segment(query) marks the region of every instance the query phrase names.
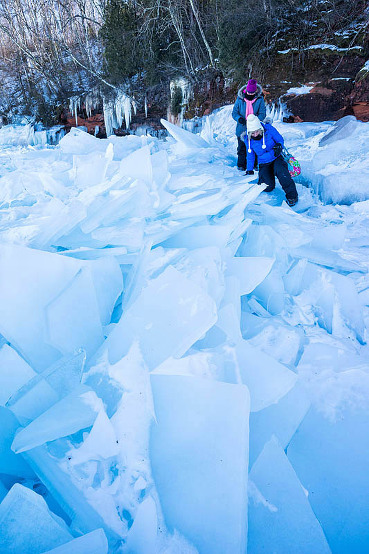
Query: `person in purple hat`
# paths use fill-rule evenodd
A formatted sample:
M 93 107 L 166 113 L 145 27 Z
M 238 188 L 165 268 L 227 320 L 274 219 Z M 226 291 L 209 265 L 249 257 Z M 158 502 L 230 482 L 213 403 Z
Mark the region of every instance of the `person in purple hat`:
M 247 129 L 246 120 L 249 114 L 255 114 L 262 122 L 266 116 L 266 108 L 262 88 L 258 83 L 256 79 L 250 79 L 247 84 L 243 85 L 238 92 L 237 98 L 232 111 L 232 118 L 237 122 L 236 131 L 236 135 L 238 140 L 237 157 L 237 168 L 240 170 L 246 171 L 247 163 L 247 156 L 245 142 L 240 138 L 242 133 L 247 133 Z

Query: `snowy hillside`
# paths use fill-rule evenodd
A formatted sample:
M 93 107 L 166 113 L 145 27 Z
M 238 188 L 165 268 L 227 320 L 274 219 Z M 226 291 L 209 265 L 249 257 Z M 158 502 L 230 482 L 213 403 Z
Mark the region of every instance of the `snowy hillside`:
M 235 167 L 236 140 L 229 106 L 207 117 L 201 136 L 167 124 L 171 136 L 166 141 L 136 136 L 99 140 L 75 128 L 56 147 L 38 146 L 25 128 L 2 127 L 0 137 L 0 553 L 29 554 L 113 553 L 158 554 L 314 553 L 355 554 L 368 552 L 367 512 L 369 508 L 368 451 L 369 400 L 368 341 L 369 305 L 369 238 L 368 125 L 349 117 L 334 123 L 275 124 L 303 168 L 297 187 L 300 201 L 293 210 L 286 205 L 281 187 L 266 195 L 254 176 L 244 177 Z

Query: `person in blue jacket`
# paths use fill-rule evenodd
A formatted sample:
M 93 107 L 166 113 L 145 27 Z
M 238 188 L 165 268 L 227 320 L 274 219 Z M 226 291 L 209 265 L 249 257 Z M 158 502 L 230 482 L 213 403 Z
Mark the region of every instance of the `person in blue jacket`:
M 255 161 L 255 155 L 258 155 L 259 165 L 259 184 L 265 183 L 268 185 L 264 192 L 271 192 L 275 187 L 275 177 L 277 177 L 286 195 L 286 201 L 289 206 L 295 205 L 298 200 L 298 195 L 295 184 L 289 172 L 287 163 L 282 156 L 282 152 L 284 144 L 284 140 L 281 134 L 269 123 L 262 123 L 253 113 L 247 117 L 247 132 L 243 136 L 244 140 L 247 141 L 247 175 L 252 175 Z
M 248 115 L 253 114 L 259 117 L 259 119 L 264 120 L 266 116 L 266 108 L 262 90 L 262 88 L 255 79 L 250 79 L 247 84 L 243 85 L 238 92 L 237 98 L 232 111 L 232 117 L 237 123 L 236 130 L 236 134 L 238 141 L 237 156 L 238 154 L 237 169 L 245 171 L 246 169 L 246 149 L 244 141 L 241 138 L 241 134 L 247 131 L 247 127 L 246 122 Z

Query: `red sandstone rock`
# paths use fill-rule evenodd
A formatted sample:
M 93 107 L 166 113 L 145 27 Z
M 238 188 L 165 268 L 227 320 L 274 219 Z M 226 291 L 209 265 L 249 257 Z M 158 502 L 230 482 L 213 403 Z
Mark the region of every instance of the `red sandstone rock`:
M 294 116 L 298 117 L 305 121 L 309 121 L 318 122 L 326 120 L 337 120 L 346 115 L 353 115 L 351 95 L 353 90 L 353 82 L 344 78 L 336 78 L 328 80 L 323 83 L 317 83 L 308 94 L 293 96 L 289 95 L 285 97 L 287 106 Z
M 353 104 L 352 108 L 355 116 L 356 116 L 356 118 L 362 121 L 367 122 L 369 121 L 369 102 L 358 102 L 360 103 Z
M 70 128 L 78 126 L 83 126 L 87 128 L 88 133 L 95 134 L 95 129 L 97 126 L 101 129 L 103 126 L 105 130 L 104 119 L 103 114 L 97 114 L 85 119 L 79 116 L 77 118 L 77 123 L 75 116 L 69 113 L 66 119 L 66 126 Z
M 315 86 L 312 90 L 311 88 L 310 94 L 312 94 L 316 93 L 326 97 L 331 97 L 334 92 L 333 89 L 331 89 L 324 87 L 319 86 Z

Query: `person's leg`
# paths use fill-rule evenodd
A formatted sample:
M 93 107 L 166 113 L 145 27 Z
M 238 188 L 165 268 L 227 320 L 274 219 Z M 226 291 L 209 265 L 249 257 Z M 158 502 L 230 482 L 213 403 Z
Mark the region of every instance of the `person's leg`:
M 238 137 L 237 136 L 238 144 L 237 153 L 238 157 L 237 164 L 238 169 L 241 169 L 246 171 L 247 163 L 246 157 L 247 155 L 245 142 Z
M 298 195 L 295 184 L 289 172 L 287 162 L 280 155 L 274 162 L 274 172 L 278 179 L 286 195 L 286 198 L 291 200 L 293 199 L 297 199 Z
M 272 163 L 264 164 L 259 164 L 259 175 L 258 184 L 260 184 L 264 183 L 268 185 L 264 192 L 271 192 L 275 187 L 275 179 L 273 167 L 273 161 Z

